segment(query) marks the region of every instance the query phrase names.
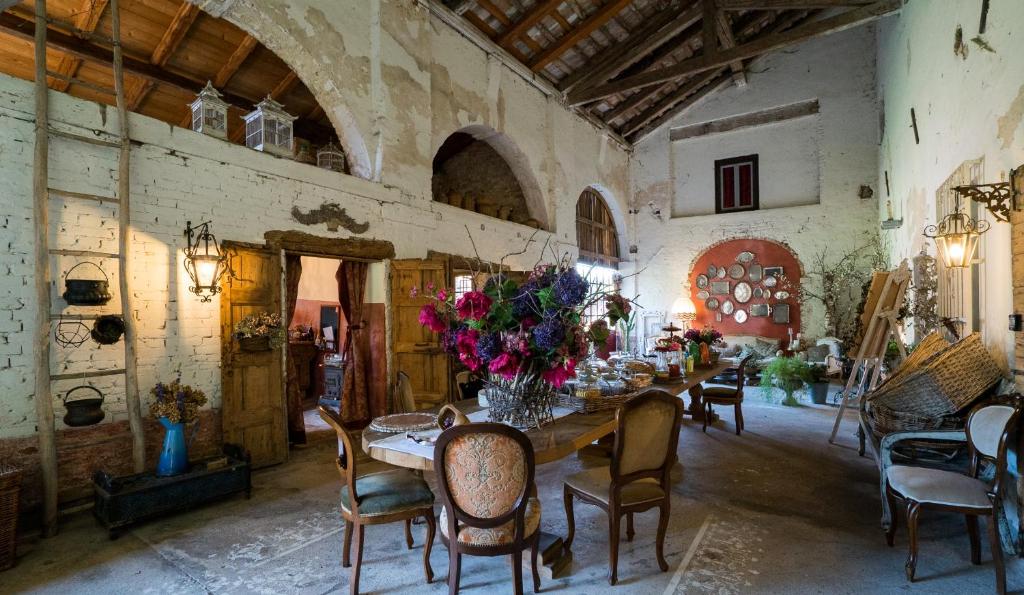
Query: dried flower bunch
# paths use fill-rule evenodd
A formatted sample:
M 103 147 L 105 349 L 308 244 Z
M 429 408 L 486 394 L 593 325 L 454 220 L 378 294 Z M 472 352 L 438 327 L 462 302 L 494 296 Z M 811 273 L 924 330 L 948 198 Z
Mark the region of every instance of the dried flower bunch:
M 283 343 L 286 334 L 280 314 L 275 313 L 262 312 L 246 316 L 234 326 L 233 336 L 237 339 L 270 337 L 272 347 L 276 347 Z
M 150 406 L 150 414 L 156 418 L 166 417 L 170 423 L 192 423 L 197 419 L 199 409 L 208 402 L 204 392 L 182 383 L 179 375 L 173 382 L 166 384 L 159 381 L 149 392 L 156 399 Z

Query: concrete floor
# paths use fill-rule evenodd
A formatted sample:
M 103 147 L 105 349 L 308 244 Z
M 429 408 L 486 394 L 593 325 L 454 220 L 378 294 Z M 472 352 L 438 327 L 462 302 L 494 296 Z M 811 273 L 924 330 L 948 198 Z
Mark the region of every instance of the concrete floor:
M 907 584 L 903 569 L 907 544 L 905 531 L 898 532 L 896 549 L 887 548 L 878 521 L 877 475 L 870 459 L 856 456 L 852 418 L 841 432 L 845 448 L 826 444 L 835 409 L 827 407 L 787 408 L 764 403 L 754 388 L 744 408 L 748 430 L 737 438 L 730 410 L 706 435 L 696 423 L 685 421 L 678 447 L 682 468 L 673 490 L 672 515 L 666 546 L 670 572 L 660 573 L 654 561 L 655 512 L 637 516 L 637 537 L 620 548 L 619 586 L 607 586 L 607 521 L 598 509 L 576 504 L 577 533 L 571 575 L 541 584 L 546 593 L 787 593 L 986 593 L 994 591 L 994 575 L 986 542 L 981 567 L 970 565 L 968 540 L 961 518 L 924 513 L 918 583 Z M 233 499 L 188 513 L 143 525 L 110 542 L 87 512 L 65 520 L 59 536 L 26 545 L 15 568 L 0 575 L 0 593 L 73 593 L 347 593 L 349 570 L 340 568 L 341 528 L 336 510 L 339 481 L 331 459 L 332 442 L 322 440 L 292 454 L 290 463 L 256 473 L 253 500 Z M 421 566 L 423 525 L 414 528 L 416 543 L 412 552 L 404 548 L 401 524 L 368 528 L 361 586 L 363 593 L 445 593 L 448 554 L 438 538 L 431 558 L 436 577 L 433 585 L 425 585 Z M 599 461 L 572 457 L 538 469 L 537 479 L 543 503 L 542 528 L 564 536 L 565 518 L 561 501 L 561 476 Z M 465 558 L 461 586 L 466 593 L 509 593 L 511 570 L 501 559 Z M 1008 583 L 1011 590 L 1024 590 L 1024 561 L 1009 559 Z

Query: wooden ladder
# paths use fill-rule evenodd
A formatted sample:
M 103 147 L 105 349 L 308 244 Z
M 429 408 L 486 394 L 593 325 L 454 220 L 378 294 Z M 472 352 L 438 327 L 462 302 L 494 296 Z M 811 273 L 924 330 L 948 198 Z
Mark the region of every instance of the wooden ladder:
M 80 135 L 52 128 L 49 121 L 47 75 L 77 83 L 85 82 L 46 69 L 46 40 L 48 23 L 45 0 L 35 0 L 35 81 L 36 109 L 33 181 L 34 213 L 37 235 L 35 246 L 36 332 L 35 404 L 44 492 L 43 536 L 53 536 L 57 531 L 59 493 L 55 436 L 52 381 L 122 375 L 125 379 L 125 396 L 133 442 L 132 457 L 135 472 L 143 472 L 145 464 L 145 446 L 137 373 L 136 341 L 137 331 L 129 292 L 131 224 L 130 217 L 130 143 L 125 95 L 122 48 L 120 42 L 120 16 L 118 0 L 111 0 L 112 36 L 108 41 L 113 47 L 113 68 L 119 129 L 119 136 L 108 139 Z M 122 369 L 51 374 L 50 334 L 52 321 L 61 319 L 61 315 L 53 313 L 50 292 L 51 260 L 54 255 L 118 260 L 120 311 L 124 321 L 124 365 Z M 49 248 L 48 200 L 51 196 L 116 204 L 118 212 L 118 252 L 114 253 Z M 117 149 L 119 154 L 116 194 L 114 198 L 49 187 L 49 140 L 54 137 Z M 64 315 L 64 319 L 93 320 L 97 315 Z

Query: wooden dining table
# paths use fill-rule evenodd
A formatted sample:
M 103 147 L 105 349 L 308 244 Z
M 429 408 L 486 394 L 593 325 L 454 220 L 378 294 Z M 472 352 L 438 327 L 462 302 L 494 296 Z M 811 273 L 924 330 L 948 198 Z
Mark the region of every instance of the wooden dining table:
M 557 461 L 603 439 L 610 438 L 615 430 L 615 408 L 591 413 L 573 413 L 559 417 L 545 426 L 524 431 L 532 444 L 536 465 Z M 370 457 L 396 466 L 425 471 L 433 471 L 433 460 L 429 457 L 388 448 L 379 444 L 381 440 L 394 436 L 395 433 L 374 431 L 368 428 L 362 433 L 362 448 Z M 664 389 L 678 396 L 689 393 L 691 401 L 687 412 L 697 421 L 703 420 L 704 408 L 701 399 L 701 383 L 718 375 L 731 366 L 722 361 L 706 368 L 697 368 L 680 382 L 672 384 L 654 384 L 654 388 Z M 568 561 L 564 556 L 561 537 L 541 531 L 541 560 L 549 579 L 568 573 Z M 452 404 L 463 413 L 467 415 L 483 410 L 477 399 L 466 399 Z M 436 413 L 438 409 L 432 409 L 428 411 Z

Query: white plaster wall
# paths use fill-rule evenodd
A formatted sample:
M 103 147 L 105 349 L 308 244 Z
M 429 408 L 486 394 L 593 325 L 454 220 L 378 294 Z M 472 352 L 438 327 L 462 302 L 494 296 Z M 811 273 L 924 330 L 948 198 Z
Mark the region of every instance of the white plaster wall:
M 694 258 L 715 242 L 740 237 L 759 237 L 788 243 L 806 266 L 814 253 L 827 246 L 831 251 L 862 245 L 877 231 L 876 201 L 857 198 L 860 184 L 875 184 L 878 141 L 878 108 L 875 96 L 875 28 L 868 26 L 817 39 L 764 57 L 749 70 L 747 87 L 727 87 L 637 142 L 629 170 L 637 212 L 634 222 L 639 251 L 635 266 L 646 269 L 632 281 L 645 309 L 667 311 L 679 293 Z M 725 146 L 737 156 L 751 153 L 744 145 L 782 152 L 790 159 L 818 157 L 816 164 L 803 164 L 798 185 L 790 185 L 790 192 L 779 192 L 813 204 L 722 215 L 669 216 L 674 205 L 686 205 L 688 200 L 707 201 L 713 198 L 713 184 L 693 189 L 695 171 L 711 171 L 715 153 Z M 670 142 L 669 129 L 818 98 L 821 113 L 801 120 L 722 134 L 700 141 Z M 802 308 L 803 333 L 819 337 L 823 332 L 823 313 L 811 304 Z M 775 187 L 776 180 L 765 180 L 771 173 L 761 170 L 761 187 Z M 816 195 L 812 198 L 809 172 L 817 170 Z M 651 201 L 663 214 L 663 220 L 655 219 L 647 205 Z M 692 150 L 696 142 L 701 144 L 705 155 Z M 774 176 L 790 176 L 787 171 L 775 171 Z
M 902 228 L 885 232 L 895 259 L 914 256 L 926 243 L 931 254 L 935 256 L 935 246 L 921 235 L 925 226 L 936 222 L 936 190 L 963 161 L 984 158 L 983 182 L 1005 181 L 1008 169 L 1024 164 L 1024 54 L 1021 50 L 1020 23 L 1024 21 L 1024 3 L 1014 0 L 991 0 L 984 39 L 994 51 L 989 53 L 970 41 L 966 60 L 953 54 L 955 27 L 962 25 L 965 41 L 976 36 L 981 4 L 951 0 L 933 0 L 927 3 L 909 2 L 898 16 L 883 21 L 878 40 L 878 88 L 884 107 L 885 132 L 879 156 L 879 219 L 887 218 L 885 200 L 892 200 L 895 217 L 904 219 Z M 981 329 L 988 348 L 1005 367 L 1013 359 L 1014 337 L 1007 329 L 1007 315 L 1012 312 L 1010 224 L 997 222 L 981 208 L 992 227 L 979 244 L 981 295 Z M 915 108 L 921 143 L 916 145 L 910 125 L 910 109 Z M 891 196 L 884 196 L 884 174 L 888 170 Z

